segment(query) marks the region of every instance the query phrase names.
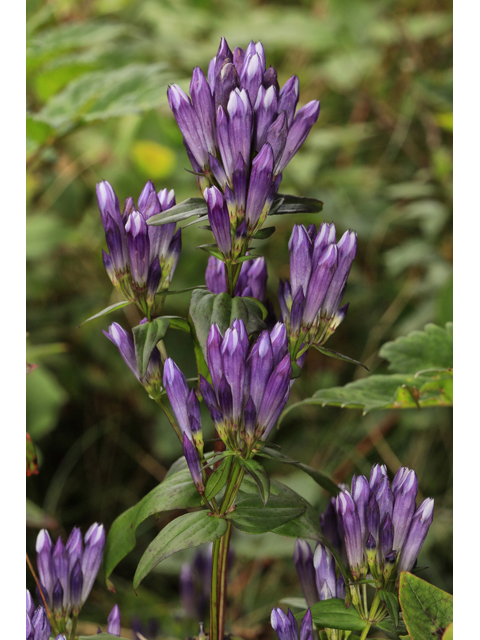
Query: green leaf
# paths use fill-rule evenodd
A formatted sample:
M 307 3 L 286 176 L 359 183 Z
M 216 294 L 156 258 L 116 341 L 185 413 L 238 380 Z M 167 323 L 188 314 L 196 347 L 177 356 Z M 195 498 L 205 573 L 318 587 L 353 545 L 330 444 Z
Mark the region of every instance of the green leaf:
M 170 328 L 180 330 L 190 334 L 190 327 L 187 319 L 181 317 L 175 316 L 162 316 L 162 318 L 167 319 L 170 324 Z
M 368 372 L 368 368 L 364 364 L 359 361 L 330 349 L 319 345 L 313 345 L 313 347 L 320 352 L 325 355 L 344 361 L 359 365 L 366 369 Z
M 319 390 L 313 396 L 291 406 L 283 412 L 282 419 L 295 408 L 306 405 L 335 406 L 354 409 L 362 409 L 364 414 L 375 409 L 402 409 L 435 406 L 451 406 L 453 402 L 452 380 L 445 378 L 435 381 L 430 381 L 427 377 L 404 374 L 394 374 L 390 375 L 375 375 L 360 379 L 341 387 Z
M 132 303 L 129 301 L 122 301 L 114 304 L 106 308 L 94 315 L 83 321 L 77 328 L 90 321 L 105 315 L 107 315 Z
M 316 603 L 310 608 L 313 623 L 322 628 L 339 629 L 353 631 L 363 631 L 367 624 L 367 621 L 361 619 L 355 608 L 351 606 L 347 609 L 344 600 L 333 598 Z M 304 614 L 298 614 L 298 618 Z
M 257 495 L 248 495 L 240 494 L 233 511 L 227 515 L 228 519 L 240 530 L 250 534 L 257 534 L 272 531 L 278 527 L 303 514 L 307 508 L 303 505 L 299 506 L 298 501 L 271 495 L 267 505 L 264 505 L 261 498 Z
M 272 235 L 275 231 L 275 227 L 265 227 L 256 232 L 253 237 L 255 239 L 266 239 Z
M 396 628 L 398 627 L 399 621 L 399 604 L 397 596 L 394 593 L 380 589 L 379 594 L 386 606 L 390 616 Z
M 233 459 L 231 456 L 224 459 L 219 467 L 213 471 L 207 482 L 205 489 L 205 496 L 207 500 L 209 500 L 217 495 L 219 492 L 225 485 L 228 479 Z
M 381 347 L 379 355 L 390 362 L 389 369 L 397 373 L 409 373 L 422 372 L 426 370 L 450 370 L 453 366 L 453 323 L 447 323 L 444 329 L 433 324 L 427 325 L 423 331 L 415 331 L 392 342 L 388 342 Z
M 103 639 L 108 640 L 106 639 L 115 640 L 127 640 L 123 637 L 121 637 L 109 634 L 104 632 L 96 635 L 83 636 L 74 636 L 79 640 L 101 640 Z
M 163 482 L 150 492 L 138 503 L 116 518 L 108 534 L 106 544 L 104 556 L 105 577 L 108 578 L 114 569 L 123 558 L 134 549 L 136 541 L 135 532 L 139 525 L 151 515 L 175 509 L 182 509 L 199 506 L 201 501 L 188 469 L 183 469 L 167 477 Z M 179 463 L 183 463 L 185 458 L 181 458 Z
M 453 640 L 453 621 L 447 628 L 442 638 L 442 640 Z
M 195 198 L 190 198 L 165 211 L 150 217 L 147 222 L 148 225 L 158 226 L 173 222 L 178 222 L 186 220 L 196 215 L 200 218 L 208 215 L 208 209 L 204 199 L 199 197 Z
M 205 245 L 200 245 L 196 248 L 198 248 L 206 252 L 220 260 L 223 260 L 223 255 L 216 244 L 203 244 Z
M 305 610 L 306 609 L 308 608 L 308 605 L 305 599 L 306 598 L 296 597 L 287 597 L 289 598 L 284 598 L 280 600 L 280 603 L 285 605 L 289 607 L 293 607 Z
M 253 459 L 245 460 L 239 457 L 239 463 L 252 478 L 257 486 L 264 505 L 266 505 L 270 494 L 270 479 L 262 465 Z
M 131 64 L 118 69 L 101 70 L 85 73 L 71 82 L 51 99 L 34 118 L 46 123 L 57 129 L 66 129 L 79 122 L 90 122 L 96 120 L 122 116 L 156 108 L 165 100 L 167 88 L 171 77 L 163 63 L 157 64 Z
M 408 572 L 402 572 L 400 576 L 399 598 L 405 624 L 412 640 L 427 640 L 431 638 L 436 640 L 444 634 L 447 628 L 453 621 L 453 596 Z
M 323 202 L 313 198 L 304 197 L 282 194 L 277 194 L 274 201 L 272 208 L 269 213 L 269 215 L 276 215 L 298 213 L 314 213 L 322 211 L 323 207 Z M 272 211 L 273 207 L 275 207 L 275 203 L 281 199 L 283 200 L 282 204 L 273 212 Z
M 396 627 L 393 622 L 390 618 L 386 618 L 380 622 L 375 623 L 374 627 L 380 629 L 388 634 L 393 634 L 396 638 L 401 637 L 405 637 L 410 640 L 410 636 L 407 635 L 407 630 L 404 623 L 402 618 L 399 617 L 398 625 Z
M 169 320 L 161 317 L 137 326 L 133 328 L 133 334 L 135 349 L 135 353 L 140 377 L 144 376 L 147 370 L 151 355 L 157 344 L 165 335 L 169 326 Z
M 214 541 L 224 535 L 228 527 L 226 519 L 210 515 L 208 511 L 202 510 L 186 514 L 175 519 L 164 528 L 147 548 L 140 561 L 135 574 L 133 583 L 135 590 L 148 573 L 163 560 L 178 551 Z
M 273 459 L 283 463 L 292 465 L 302 470 L 306 473 L 322 487 L 334 496 L 338 494 L 339 490 L 338 486 L 327 476 L 303 463 L 296 461 L 268 446 L 266 446 L 260 450 L 257 454 L 258 455 Z
M 206 362 L 206 345 L 211 325 L 216 323 L 223 334 L 235 318 L 241 318 L 244 322 L 248 335 L 259 332 L 266 327 L 262 319 L 262 308 L 251 299 L 239 297 L 231 298 L 227 293 L 215 294 L 205 290 L 197 289 L 192 292 L 189 314 L 200 347 Z

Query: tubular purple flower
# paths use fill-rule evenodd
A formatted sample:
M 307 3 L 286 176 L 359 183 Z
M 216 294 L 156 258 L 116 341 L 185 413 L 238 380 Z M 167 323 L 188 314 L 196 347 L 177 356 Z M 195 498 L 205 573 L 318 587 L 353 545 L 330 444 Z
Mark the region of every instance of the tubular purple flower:
M 300 640 L 313 640 L 313 629 L 311 611 L 307 610 L 306 614 L 305 614 L 301 624 L 300 631 Z
M 223 376 L 223 360 L 221 356 L 221 347 L 223 338 L 217 325 L 213 324 L 210 328 L 209 335 L 207 341 L 207 362 L 212 379 L 213 387 L 217 389 Z
M 186 433 L 183 434 L 183 451 L 193 480 L 198 492 L 202 495 L 204 492 L 204 486 L 202 470 L 201 469 L 201 465 L 197 449 Z
M 59 579 L 57 579 L 53 590 L 52 597 L 52 610 L 56 616 L 61 616 L 63 609 L 64 591 Z
M 154 186 L 151 180 L 148 180 L 138 198 L 138 209 L 142 214 L 146 220 L 153 215 L 158 214 L 161 210 L 160 203 Z M 134 212 L 133 199 L 131 199 L 132 210 L 129 215 Z
M 336 243 L 336 229 L 334 223 L 322 223 L 319 228 L 318 233 L 317 233 L 315 225 L 310 225 L 308 230 L 309 236 L 313 244 L 312 264 L 316 266 L 322 255 L 329 245 Z
M 151 264 L 148 271 L 147 284 L 147 299 L 151 305 L 153 303 L 161 281 L 162 276 L 162 272 L 158 256 L 157 256 Z
M 408 532 L 412 518 L 414 514 L 416 505 L 416 497 L 418 490 L 418 481 L 414 471 L 405 468 L 405 471 L 402 482 L 396 488 L 394 495 L 394 506 L 393 510 L 392 521 L 394 532 L 393 549 L 400 553 Z M 392 484 L 392 492 L 393 490 L 393 482 Z
M 383 477 L 388 477 L 387 473 L 387 469 L 386 465 L 374 464 L 371 471 L 369 483 L 371 491 L 375 494 L 378 489 L 380 484 Z
M 253 146 L 255 151 L 259 152 L 266 140 L 267 132 L 275 117 L 277 112 L 277 92 L 274 86 L 271 86 L 266 89 L 262 86 L 260 86 L 254 108 L 255 119 L 254 136 Z
M 274 158 L 272 149 L 270 145 L 265 143 L 260 152 L 253 160 L 248 192 L 245 215 L 249 229 L 252 230 L 256 229 L 257 225 L 263 214 L 273 177 Z
M 120 228 L 111 215 L 107 214 L 103 222 L 107 246 L 110 253 L 110 261 L 116 276 L 126 271 L 129 264 L 129 259 L 128 250 L 124 236 L 124 230 L 123 223 Z
M 265 72 L 263 78 L 263 83 L 264 87 L 268 89 L 272 86 L 277 90 L 277 95 L 280 90 L 277 77 L 277 73 L 274 67 L 270 66 Z
M 63 602 L 60 605 L 67 609 L 68 598 L 69 568 L 69 562 L 68 553 L 61 538 L 59 537 L 54 547 L 52 555 L 53 566 L 55 578 L 60 582 L 62 589 Z
M 367 513 L 367 532 L 370 533 L 374 537 L 375 541 L 378 541 L 379 537 L 380 517 L 380 513 L 376 499 L 373 493 L 370 496 L 367 506 L 366 515 Z
M 272 609 L 271 618 L 271 625 L 277 634 L 280 640 L 298 640 L 298 626 L 294 616 L 289 608 L 287 615 L 281 608 Z
M 285 356 L 288 352 L 288 345 L 287 332 L 285 324 L 281 322 L 277 322 L 272 330 L 270 334 L 270 338 L 273 352 L 273 356 L 274 360 L 273 365 L 275 368 L 279 363 Z
M 323 304 L 328 291 L 337 268 L 338 254 L 336 245 L 330 244 L 320 257 L 314 269 L 308 285 L 307 296 L 303 321 L 306 327 L 311 325 L 319 312 L 323 313 Z
M 193 72 L 190 86 L 190 90 L 193 106 L 200 122 L 200 124 L 206 143 L 207 148 L 210 154 L 216 155 L 215 126 L 215 107 L 212 95 L 203 71 L 197 66 Z
M 215 84 L 214 101 L 215 99 L 215 109 L 218 111 L 219 106 L 226 110 L 230 94 L 239 86 L 239 81 L 238 74 L 234 66 L 230 61 L 226 60 L 217 76 Z
M 123 227 L 122 215 L 121 215 L 119 202 L 115 192 L 110 184 L 106 180 L 96 184 L 97 199 L 102 218 L 102 222 L 105 227 L 105 220 L 109 215 L 113 219 L 119 228 Z
M 267 129 L 266 142 L 271 146 L 275 163 L 274 168 L 274 174 L 278 174 L 278 166 L 286 144 L 288 133 L 288 126 L 285 112 L 282 112 Z
M 226 273 L 224 263 L 214 256 L 209 256 L 207 267 L 205 274 L 205 280 L 207 288 L 212 292 L 218 294 L 226 291 L 227 287 L 226 282 Z
M 346 591 L 345 582 L 343 576 L 344 575 L 340 575 L 336 582 L 336 597 L 340 599 L 345 599 L 346 597 Z
M 327 316 L 332 316 L 337 310 L 343 296 L 344 290 L 354 257 L 355 257 L 357 248 L 357 239 L 356 234 L 352 231 L 346 231 L 337 245 L 338 253 L 338 266 L 333 277 L 329 288 L 322 306 L 325 310 Z
M 140 378 L 135 354 L 135 350 L 133 340 L 130 334 L 117 323 L 113 322 L 109 327 L 108 333 L 103 330 L 104 335 L 117 347 L 122 358 L 139 382 L 141 382 Z
M 173 410 L 182 433 L 187 435 L 192 438 L 190 423 L 187 407 L 187 403 L 189 395 L 189 389 L 184 375 L 172 359 L 168 358 L 165 362 L 164 366 L 163 383 Z
M 300 333 L 305 306 L 305 297 L 304 293 L 303 288 L 300 287 L 295 296 L 292 305 L 290 313 L 290 335 L 292 339 L 296 340 Z
M 277 165 L 276 172 L 277 174 L 283 171 L 284 169 L 305 141 L 312 127 L 315 123 L 318 117 L 320 110 L 320 103 L 314 100 L 308 103 L 297 112 L 289 129 L 284 151 L 280 160 Z M 280 100 L 279 108 L 281 108 L 281 95 Z
M 231 153 L 233 160 L 236 166 L 239 155 L 244 159 L 249 159 L 251 151 L 252 123 L 252 110 L 246 90 L 238 88 L 231 92 L 227 106 L 227 110 L 229 118 L 228 123 L 228 130 Z
M 150 246 L 145 218 L 139 211 L 134 211 L 128 218 L 125 227 L 127 238 L 130 261 L 131 272 L 134 283 L 139 288 L 143 288 L 146 284 L 148 275 L 150 251 Z
M 403 571 L 410 571 L 413 567 L 428 532 L 430 526 L 433 520 L 434 500 L 430 498 L 426 498 L 420 505 L 413 516 L 409 530 L 401 551 L 397 569 L 398 575 Z
M 393 513 L 393 503 L 394 505 L 393 493 L 392 493 L 388 476 L 384 476 L 381 481 L 376 493 L 376 500 L 379 508 L 380 518 L 380 522 L 383 522 L 385 515 L 388 513 L 391 517 Z
M 26 589 L 26 609 L 27 617 L 32 618 L 35 612 L 35 605 L 32 597 L 28 589 Z
M 330 599 L 336 596 L 336 585 L 335 562 L 333 557 L 329 550 L 320 543 L 318 543 L 315 550 L 314 559 L 314 565 L 316 577 L 316 583 L 319 596 L 321 600 L 329 599 L 324 585 L 326 585 L 331 594 Z
M 339 521 L 340 517 L 337 513 L 336 506 L 336 502 L 335 498 L 331 498 L 327 507 L 324 513 L 320 515 L 320 523 L 323 534 L 336 550 L 340 552 L 344 550 L 343 529 L 342 530 L 342 535 L 340 535 L 339 527 L 341 523 Z
M 287 354 L 275 368 L 270 377 L 265 388 L 265 392 L 258 413 L 259 435 L 262 435 L 265 430 L 269 427 L 273 417 L 280 404 L 286 402 L 285 397 L 289 392 L 289 384 L 291 377 L 292 369 L 289 355 Z
M 244 160 L 243 155 L 239 153 L 235 166 L 232 179 L 233 193 L 233 198 L 235 205 L 235 219 L 243 220 L 245 214 L 247 193 L 248 173 L 249 168 Z
M 54 573 L 52 556 L 53 546 L 49 533 L 46 529 L 42 529 L 39 533 L 36 541 L 37 563 L 37 568 L 40 582 L 45 589 L 48 595 L 48 599 L 51 603 L 52 594 L 54 585 Z
M 288 248 L 290 253 L 290 278 L 292 297 L 295 297 L 301 287 L 305 294 L 307 290 L 312 268 L 311 258 L 312 250 L 311 241 L 304 226 L 295 224 L 288 244 Z
M 89 529 L 85 536 L 85 547 L 82 559 L 82 572 L 83 576 L 82 599 L 82 604 L 85 602 L 91 590 L 102 561 L 105 544 L 105 531 L 102 524 L 94 523 Z
M 232 248 L 232 240 L 229 216 L 227 207 L 222 194 L 216 187 L 206 188 L 204 193 L 204 197 L 206 201 L 208 209 L 208 217 L 216 241 L 219 249 L 223 255 L 228 256 Z
M 237 328 L 232 325 L 225 333 L 221 349 L 221 353 L 223 364 L 223 369 L 226 380 L 230 386 L 232 394 L 232 417 L 235 422 L 239 422 L 242 410 L 244 389 L 245 373 L 245 365 L 246 353 L 245 346 L 240 338 Z
M 361 525 L 356 506 L 349 492 L 347 491 L 341 491 L 337 497 L 337 513 L 340 515 L 345 534 L 345 543 L 348 560 L 354 578 L 360 577 L 360 568 L 364 563 Z
M 391 517 L 387 512 L 384 518 L 380 527 L 379 536 L 379 542 L 377 554 L 377 560 L 382 567 L 386 554 L 393 550 L 393 529 Z
M 367 525 L 367 506 L 370 496 L 369 486 L 367 478 L 363 475 L 359 476 L 354 475 L 352 479 L 351 488 L 351 493 L 352 497 L 355 502 L 360 521 L 362 534 L 362 542 L 365 543 L 368 534 Z
M 309 544 L 304 540 L 296 539 L 294 551 L 294 561 L 301 588 L 309 608 L 319 600 L 316 585 L 316 576 L 313 561 L 313 554 Z
M 263 302 L 265 298 L 267 277 L 268 277 L 265 258 L 260 257 L 253 260 L 245 261 L 242 265 L 237 283 L 235 289 L 235 295 L 239 296 L 246 295 L 245 290 L 250 287 L 250 295 L 255 298 Z M 225 276 L 222 281 L 225 283 Z
M 189 98 L 178 85 L 173 85 L 168 88 L 167 94 L 170 107 L 174 114 L 176 121 L 193 156 L 202 169 L 208 165 L 208 149 L 199 118 Z
M 81 559 L 78 559 L 73 566 L 72 570 L 70 572 L 70 581 L 69 586 L 70 602 L 72 609 L 74 615 L 78 615 L 83 603 L 82 601 L 83 579 L 81 564 Z
M 248 56 L 248 50 L 240 80 L 241 85 L 248 93 L 252 104 L 255 104 L 259 88 L 262 83 L 263 76 L 265 69 L 265 61 L 258 53 Z
M 251 396 L 256 408 L 260 407 L 262 399 L 264 395 L 267 382 L 274 368 L 273 361 L 273 351 L 270 336 L 268 331 L 263 331 L 260 335 L 252 349 L 248 361 L 248 367 L 251 372 L 250 383 L 250 390 Z
M 119 637 L 121 632 L 121 619 L 120 612 L 119 608 L 117 604 L 115 604 L 110 613 L 107 619 L 107 632 L 112 635 Z
M 294 116 L 299 97 L 299 81 L 296 76 L 292 76 L 285 84 L 279 92 L 278 107 L 277 109 L 278 113 L 285 111 L 286 115 L 287 115 L 288 125 L 291 126 Z
M 33 629 L 33 634 L 34 640 L 49 640 L 51 633 L 51 628 L 45 609 L 40 605 L 36 610 L 31 620 L 31 626 Z

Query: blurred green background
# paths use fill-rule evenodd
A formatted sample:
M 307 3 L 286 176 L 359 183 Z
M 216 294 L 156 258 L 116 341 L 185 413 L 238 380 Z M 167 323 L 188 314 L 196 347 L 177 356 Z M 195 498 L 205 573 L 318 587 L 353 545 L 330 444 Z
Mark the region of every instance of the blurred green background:
M 186 90 L 193 66 L 206 68 L 223 34 L 232 48 L 260 39 L 266 48 L 267 64 L 277 67 L 281 86 L 293 73 L 300 78 L 300 104 L 320 98 L 323 110 L 306 143 L 285 171 L 281 192 L 315 197 L 325 202 L 323 214 L 276 217 L 274 237 L 257 244 L 269 263 L 269 298 L 276 304 L 278 277 L 288 277 L 288 239 L 294 222 L 334 221 L 340 234 L 350 227 L 358 232 L 359 248 L 347 289 L 349 315 L 327 346 L 365 362 L 373 373 L 385 372 L 385 363 L 376 355 L 381 344 L 432 322 L 442 325 L 452 320 L 452 23 L 450 3 L 443 0 L 305 0 L 301 1 L 207 0 L 27 0 L 27 90 L 29 115 L 27 119 L 27 359 L 39 367 L 27 377 L 27 427 L 37 447 L 41 473 L 27 480 L 27 543 L 32 555 L 38 527 L 47 524 L 55 537 L 80 524 L 84 531 L 95 520 L 110 526 L 114 518 L 153 488 L 180 453 L 179 443 L 155 404 L 150 401 L 101 330 L 114 320 L 126 327 L 139 323 L 135 310 L 128 309 L 77 328 L 81 321 L 117 300 L 102 265 L 101 249 L 106 247 L 95 196 L 95 182 L 109 179 L 120 198 L 137 197 L 149 177 L 158 188 L 175 188 L 177 202 L 198 194 L 180 134 L 166 101 L 167 83 L 177 82 Z M 435 518 L 418 563 L 428 568 L 419 575 L 451 591 L 452 430 L 450 409 L 374 411 L 363 417 L 360 410 L 308 407 L 291 412 L 273 438 L 288 455 L 332 475 L 337 481 L 350 480 L 353 472 L 367 473 L 374 462 L 384 462 L 393 474 L 400 464 L 416 468 L 421 495 L 435 497 Z M 267 620 L 271 609 L 282 597 L 301 595 L 292 560 L 293 540 L 270 534 L 261 538 L 238 535 L 232 540 L 236 559 L 230 574 L 231 596 L 228 628 L 246 639 L 272 634 Z M 196 622 L 184 619 L 178 599 L 178 570 L 189 554 L 174 555 L 149 576 L 135 595 L 131 583 L 136 564 L 155 531 L 169 520 L 165 516 L 140 528 L 137 549 L 121 563 L 114 574 L 115 596 L 98 581 L 82 618 L 104 625 L 114 601 L 119 603 L 127 629 L 131 615 L 159 618 L 164 637 L 182 637 L 197 633 Z M 318 389 L 343 384 L 368 374 L 364 370 L 316 353 L 309 353 L 302 378 L 294 385 L 291 403 L 311 395 Z M 175 289 L 202 284 L 207 255 L 195 247 L 209 241 L 208 233 L 191 226 L 183 234 L 183 253 L 171 287 Z M 268 469 L 323 510 L 328 498 L 305 474 L 270 465 Z M 166 347 L 188 377 L 194 373 L 193 351 L 181 333 L 169 332 Z M 168 298 L 167 315 L 186 315 L 189 297 L 185 294 Z

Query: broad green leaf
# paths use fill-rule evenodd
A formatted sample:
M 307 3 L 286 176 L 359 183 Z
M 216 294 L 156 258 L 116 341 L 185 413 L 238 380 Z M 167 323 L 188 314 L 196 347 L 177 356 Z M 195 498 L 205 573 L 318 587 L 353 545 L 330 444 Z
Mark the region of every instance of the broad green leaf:
M 257 454 L 258 455 L 270 458 L 286 464 L 292 465 L 302 470 L 306 473 L 322 487 L 334 496 L 338 494 L 339 490 L 338 486 L 327 476 L 303 463 L 296 461 L 268 446 L 261 449 Z
M 165 101 L 168 84 L 171 77 L 163 63 L 157 64 L 131 64 L 118 69 L 103 70 L 86 73 L 71 82 L 48 102 L 39 113 L 35 114 L 35 119 L 46 123 L 57 129 L 66 129 L 79 122 L 90 122 L 95 120 L 121 116 L 156 108 Z
M 399 598 L 405 624 L 412 640 L 424 640 L 441 638 L 447 628 L 453 621 L 453 596 L 408 572 L 402 572 L 400 576 Z
M 107 579 L 119 562 L 134 549 L 136 541 L 135 532 L 139 525 L 151 515 L 175 509 L 183 509 L 191 507 L 200 506 L 200 497 L 193 483 L 189 470 L 184 469 L 169 476 L 159 485 L 145 496 L 141 501 L 116 518 L 107 536 L 104 558 L 105 575 Z M 177 462 L 184 462 L 184 457 Z
M 368 370 L 368 369 L 363 363 L 348 356 L 339 353 L 335 351 L 325 347 L 317 345 L 312 345 L 314 348 L 323 354 L 333 358 L 352 363 L 363 367 Z
M 453 640 L 453 621 L 447 628 L 445 631 L 445 633 L 443 635 L 442 640 Z
M 396 628 L 398 627 L 399 621 L 399 604 L 397 596 L 393 593 L 385 590 L 380 590 L 379 594 L 386 606 L 390 616 Z
M 94 315 L 83 321 L 77 328 L 90 321 L 105 315 L 109 314 L 130 304 L 130 301 L 122 301 L 114 304 L 106 308 Z
M 394 374 L 390 375 L 374 375 L 349 383 L 343 387 L 335 387 L 317 391 L 312 397 L 290 406 L 283 414 L 282 419 L 293 409 L 303 405 L 338 406 L 344 408 L 362 409 L 364 413 L 377 409 L 401 409 L 434 406 L 451 406 L 453 402 L 452 379 L 446 377 L 441 380 L 431 382 L 423 375 L 417 377 L 413 374 Z
M 269 215 L 276 215 L 298 213 L 314 213 L 322 211 L 323 207 L 323 202 L 313 198 L 281 194 L 277 194 L 274 201 L 272 208 L 269 213 Z M 283 200 L 279 207 L 272 211 L 276 205 L 274 204 L 280 200 Z
M 205 496 L 207 500 L 209 500 L 217 495 L 219 492 L 225 485 L 228 479 L 233 459 L 231 456 L 223 460 L 219 467 L 213 471 L 207 482 L 205 489 Z
M 264 505 L 266 505 L 270 494 L 270 478 L 261 464 L 253 459 L 245 460 L 239 458 L 239 463 L 252 478 L 257 486 Z
M 453 366 L 453 323 L 447 323 L 446 327 L 442 328 L 432 324 L 427 325 L 423 331 L 415 331 L 406 336 L 384 344 L 378 354 L 390 362 L 389 369 L 396 373 L 416 373 L 428 370 L 450 370 Z
M 164 559 L 181 550 L 214 541 L 224 535 L 228 527 L 226 519 L 210 515 L 208 511 L 202 510 L 186 514 L 175 519 L 164 528 L 147 548 L 140 561 L 135 574 L 133 583 L 135 590 L 148 573 Z
M 239 297 L 231 298 L 227 293 L 215 294 L 202 289 L 197 289 L 192 292 L 189 314 L 201 349 L 206 362 L 206 345 L 211 325 L 216 323 L 223 334 L 235 319 L 240 317 L 244 322 L 248 335 L 263 330 L 265 325 L 262 319 L 262 308 L 251 299 Z
M 316 603 L 310 608 L 313 623 L 321 628 L 325 628 L 339 629 L 353 631 L 362 631 L 367 625 L 366 621 L 361 619 L 355 608 L 351 606 L 347 609 L 344 600 L 333 598 Z M 300 618 L 304 614 L 298 614 L 296 617 Z
M 150 217 L 147 222 L 148 225 L 157 226 L 173 222 L 178 222 L 186 220 L 196 215 L 200 218 L 208 216 L 208 209 L 205 200 L 202 198 L 199 197 L 195 198 L 190 198 L 165 211 Z
M 398 626 L 395 626 L 393 621 L 388 617 L 376 624 L 373 626 L 398 638 L 399 637 L 403 637 L 410 638 L 407 634 L 407 630 L 402 618 L 399 616 Z
M 144 376 L 147 370 L 151 355 L 158 342 L 165 336 L 169 326 L 169 320 L 161 317 L 137 326 L 133 328 L 133 334 L 136 359 L 140 377 Z
M 298 517 L 304 513 L 307 508 L 303 505 L 299 505 L 298 501 L 276 496 L 271 496 L 266 506 L 258 495 L 239 494 L 239 497 L 235 505 L 235 509 L 227 516 L 239 530 L 252 534 L 258 534 L 273 530 L 291 520 Z

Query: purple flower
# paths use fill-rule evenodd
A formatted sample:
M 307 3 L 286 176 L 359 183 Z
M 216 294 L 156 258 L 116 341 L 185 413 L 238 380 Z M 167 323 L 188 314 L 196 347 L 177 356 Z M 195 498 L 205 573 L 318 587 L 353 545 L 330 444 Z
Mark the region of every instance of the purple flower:
M 235 320 L 222 336 L 216 324 L 211 327 L 207 343 L 207 361 L 212 379 L 212 385 L 201 375 L 200 384 L 200 391 L 213 419 L 219 436 L 233 449 L 242 448 L 244 443 L 251 450 L 258 439 L 265 440 L 276 422 L 288 398 L 291 376 L 291 368 L 290 357 L 287 352 L 286 335 L 278 325 L 270 332 L 266 331 L 262 332 L 255 343 L 250 347 L 244 323 L 240 320 Z
M 105 530 L 102 524 L 94 523 L 88 530 L 85 536 L 85 546 L 82 561 L 82 573 L 83 577 L 82 598 L 82 603 L 85 602 L 91 590 L 102 561 L 105 544 Z
M 346 232 L 337 244 L 334 224 L 322 223 L 317 233 L 313 224 L 308 230 L 302 225 L 295 225 L 289 242 L 290 260 L 290 281 L 280 282 L 278 295 L 283 319 L 289 332 L 292 354 L 296 355 L 302 345 L 322 345 L 335 330 L 346 315 L 347 305 L 339 308 L 344 292 L 347 280 L 356 251 L 356 234 L 350 230 Z
M 45 610 L 43 606 L 39 606 L 31 617 L 30 617 L 27 611 L 26 618 L 26 636 L 27 640 L 49 640 L 51 633 L 51 627 Z
M 314 563 L 317 591 L 320 601 L 337 597 L 336 594 L 336 582 L 337 582 L 334 557 L 326 547 L 319 542 L 316 547 L 313 561 Z
M 208 216 L 214 237 L 219 249 L 224 256 L 228 257 L 232 249 L 232 243 L 231 230 L 228 209 L 223 194 L 214 186 L 205 190 L 204 195 L 208 209 Z
M 132 197 L 127 198 L 122 215 L 117 197 L 109 182 L 103 181 L 97 185 L 97 197 L 103 223 L 109 253 L 103 252 L 103 261 L 107 272 L 113 284 L 125 299 L 135 302 L 143 312 L 145 303 L 149 309 L 155 310 L 155 295 L 168 289 L 179 258 L 181 247 L 180 229 L 175 233 L 175 223 L 168 223 L 164 225 L 147 225 L 147 221 L 153 216 L 168 210 L 175 205 L 175 196 L 173 190 L 163 189 L 157 193 L 152 182 L 148 181 L 140 194 L 136 208 Z
M 204 480 L 198 450 L 188 435 L 184 432 L 183 439 L 183 450 L 185 458 L 193 480 L 198 492 L 202 495 L 205 491 Z
M 313 640 L 313 632 L 312 619 L 310 610 L 307 611 L 302 621 L 299 635 L 297 622 L 289 608 L 287 615 L 281 608 L 274 608 L 271 613 L 271 625 L 275 631 L 279 639 L 280 640 Z
M 345 543 L 348 560 L 353 577 L 357 579 L 366 573 L 365 568 L 361 524 L 355 502 L 349 492 L 345 490 L 338 494 L 336 503 L 338 516 L 340 516 L 345 534 Z
M 119 637 L 121 632 L 121 619 L 120 612 L 119 608 L 117 604 L 115 604 L 110 613 L 107 619 L 107 632 L 112 635 Z
M 160 355 L 157 349 L 153 349 L 145 375 L 141 378 L 140 376 L 135 353 L 135 348 L 133 340 L 130 334 L 117 323 L 113 322 L 109 327 L 108 331 L 103 331 L 104 335 L 117 347 L 125 363 L 137 379 L 145 388 L 152 397 L 158 396 L 162 391 L 161 380 L 162 382 L 162 368 Z
M 267 277 L 268 276 L 265 258 L 260 257 L 255 259 L 246 261 L 242 264 L 239 277 L 235 286 L 234 295 L 239 296 L 253 297 L 263 302 L 265 298 Z M 221 293 L 227 291 L 225 266 L 222 261 L 210 255 L 208 262 L 205 278 L 207 288 L 214 293 Z
M 426 498 L 420 505 L 411 519 L 411 523 L 405 540 L 400 553 L 397 570 L 399 574 L 402 571 L 410 571 L 413 567 L 428 532 L 430 526 L 433 520 L 434 500 L 430 498 Z
M 266 68 L 264 47 L 261 43 L 250 43 L 246 50 L 238 47 L 232 52 L 222 37 L 216 57 L 210 62 L 207 79 L 199 68 L 194 69 L 190 88 L 191 100 L 176 84 L 168 88 L 168 100 L 183 136 L 186 150 L 197 176 L 197 182 L 202 192 L 209 186 L 219 186 L 224 194 L 229 205 L 230 218 L 234 231 L 246 215 L 250 237 L 262 225 L 280 184 L 282 171 L 304 142 L 319 113 L 320 106 L 317 101 L 310 102 L 295 113 L 299 95 L 298 77 L 293 77 L 280 89 L 274 67 Z
M 294 561 L 302 590 L 304 596 L 309 608 L 319 600 L 316 584 L 316 576 L 313 562 L 314 557 L 309 544 L 305 540 L 297 539 L 295 542 L 294 557 Z

